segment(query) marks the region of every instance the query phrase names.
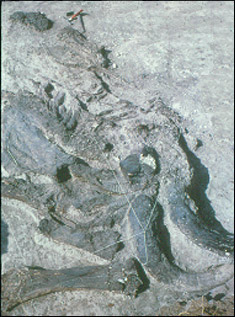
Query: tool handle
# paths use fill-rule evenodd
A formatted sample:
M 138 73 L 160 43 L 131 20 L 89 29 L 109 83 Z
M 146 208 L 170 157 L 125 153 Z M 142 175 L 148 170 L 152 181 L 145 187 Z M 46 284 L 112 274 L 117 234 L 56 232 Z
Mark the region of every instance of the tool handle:
M 71 20 L 78 16 L 83 10 L 81 9 L 80 11 L 75 14 L 71 17 Z

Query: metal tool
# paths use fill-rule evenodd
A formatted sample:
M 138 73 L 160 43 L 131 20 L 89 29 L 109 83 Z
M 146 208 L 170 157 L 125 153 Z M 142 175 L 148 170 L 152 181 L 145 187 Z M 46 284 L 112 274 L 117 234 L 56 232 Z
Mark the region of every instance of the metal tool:
M 71 22 L 77 18 L 80 14 L 80 13 L 84 11 L 82 9 L 79 11 L 70 18 L 69 17 L 68 21 Z
M 74 14 L 73 13 L 75 12 L 69 12 L 68 11 L 67 16 L 72 16 L 69 18 L 64 17 L 66 20 L 67 21 L 72 25 L 75 20 L 79 17 L 80 17 L 80 21 L 83 29 L 84 34 L 86 31 L 83 19 L 83 16 L 88 15 L 87 13 L 82 13 L 84 10 L 81 9 L 81 10 Z

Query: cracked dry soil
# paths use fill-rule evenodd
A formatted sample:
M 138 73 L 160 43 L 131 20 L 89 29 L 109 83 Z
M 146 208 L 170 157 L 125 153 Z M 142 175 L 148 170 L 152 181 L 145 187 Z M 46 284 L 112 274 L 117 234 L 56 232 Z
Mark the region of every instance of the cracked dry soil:
M 2 251 L 2 313 L 8 315 L 92 315 L 149 315 L 159 313 L 168 305 L 171 314 L 170 303 L 189 301 L 205 295 L 209 300 L 219 295 L 226 298 L 231 295 L 231 282 L 233 278 L 233 236 L 216 217 L 216 213 L 206 193 L 210 177 L 208 170 L 188 144 L 189 139 L 186 121 L 180 114 L 168 107 L 157 92 L 140 104 L 129 100 L 120 94 L 120 90 L 133 93 L 135 86 L 125 80 L 114 71 L 105 51 L 72 26 L 54 27 L 53 20 L 47 23 L 45 15 L 30 13 L 13 13 L 9 20 L 8 41 L 14 39 L 8 47 L 3 66 L 7 82 L 2 93 L 2 159 L 3 174 L 1 190 L 3 206 L 2 217 L 3 246 Z

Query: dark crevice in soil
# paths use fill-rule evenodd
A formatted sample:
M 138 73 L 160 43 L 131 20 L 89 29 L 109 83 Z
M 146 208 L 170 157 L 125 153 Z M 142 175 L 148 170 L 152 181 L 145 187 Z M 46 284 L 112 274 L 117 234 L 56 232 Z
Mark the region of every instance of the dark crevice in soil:
M 75 164 L 79 164 L 77 165 L 81 164 L 87 166 L 89 166 L 89 164 L 85 161 L 82 159 L 78 157 L 76 157 L 75 160 Z
M 94 71 L 95 76 L 101 81 L 101 84 L 103 88 L 106 92 L 111 93 L 111 91 L 108 84 L 104 81 L 102 77 L 98 75 L 96 71 Z
M 197 142 L 195 150 L 196 150 L 202 146 L 203 146 L 203 142 L 201 140 L 197 138 Z
M 46 269 L 42 267 L 38 266 L 28 266 L 26 265 L 27 268 L 31 270 L 41 270 L 45 271 Z
M 71 177 L 68 166 L 64 165 L 59 168 L 57 168 L 57 172 L 56 176 L 58 181 L 58 183 L 62 183 L 67 181 L 72 178 Z
M 198 214 L 200 218 L 210 231 L 215 231 L 230 239 L 232 235 L 227 231 L 215 217 L 215 212 L 210 203 L 210 202 L 205 193 L 209 182 L 209 173 L 207 168 L 203 165 L 198 157 L 190 150 L 184 137 L 180 132 L 179 145 L 182 149 L 186 155 L 189 165 L 193 170 L 193 175 L 190 186 L 188 186 L 186 190 L 190 197 L 195 203 L 198 209 Z
M 88 109 L 86 104 L 77 97 L 79 96 L 74 97 L 78 100 L 79 104 L 79 105 L 83 110 L 88 112 Z
M 107 69 L 111 64 L 112 66 L 112 63 L 110 59 L 109 60 L 108 55 L 112 52 L 109 50 L 105 49 L 105 48 L 103 45 L 99 51 L 98 51 L 102 56 L 104 59 L 104 60 L 101 65 L 105 68 Z
M 167 228 L 164 224 L 164 211 L 161 205 L 158 203 L 157 207 L 158 213 L 155 221 L 153 222 L 152 227 L 153 232 L 158 241 L 158 246 L 161 252 L 165 255 L 169 262 L 173 265 L 175 265 L 175 259 L 171 251 L 170 235 Z
M 49 214 L 52 219 L 53 220 L 60 225 L 64 226 L 66 224 L 64 223 L 55 216 L 55 208 L 53 207 L 51 208 L 49 208 L 48 211 Z M 47 231 L 51 232 L 49 231 L 51 231 L 51 227 L 50 227 L 52 223 L 50 223 L 46 218 L 45 221 L 48 221 L 44 223 L 44 228 L 43 227 L 43 226 L 40 221 L 41 226 L 44 230 L 46 228 L 50 228 Z
M 9 228 L 8 224 L 2 219 L 1 220 L 1 255 L 8 252 L 8 244 Z
M 124 249 L 125 245 L 123 242 L 118 242 L 116 252 L 118 252 Z
M 142 293 L 149 288 L 150 282 L 150 281 L 147 276 L 142 266 L 138 260 L 136 259 L 134 259 L 134 263 L 137 271 L 138 276 L 142 282 L 142 283 L 138 288 L 136 292 L 135 297 L 138 297 L 139 294 Z

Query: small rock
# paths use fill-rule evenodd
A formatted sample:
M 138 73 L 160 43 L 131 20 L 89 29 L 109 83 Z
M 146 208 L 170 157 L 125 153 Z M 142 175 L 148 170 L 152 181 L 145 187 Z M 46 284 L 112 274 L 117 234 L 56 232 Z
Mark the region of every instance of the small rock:
M 157 170 L 155 169 L 157 168 L 155 159 L 150 155 L 144 156 L 142 153 L 140 156 L 140 161 L 142 164 L 146 164 L 153 168 L 153 170 Z
M 17 11 L 10 16 L 10 19 L 14 21 L 18 21 L 27 25 L 33 25 L 36 30 L 40 31 L 44 31 L 49 29 L 52 28 L 53 24 L 53 21 L 49 20 L 45 15 L 40 12 L 29 12 Z
M 120 162 L 120 166 L 122 170 L 123 173 L 128 176 L 136 176 L 140 171 L 140 167 L 139 156 L 135 154 L 131 155 L 129 155 L 126 159 Z

